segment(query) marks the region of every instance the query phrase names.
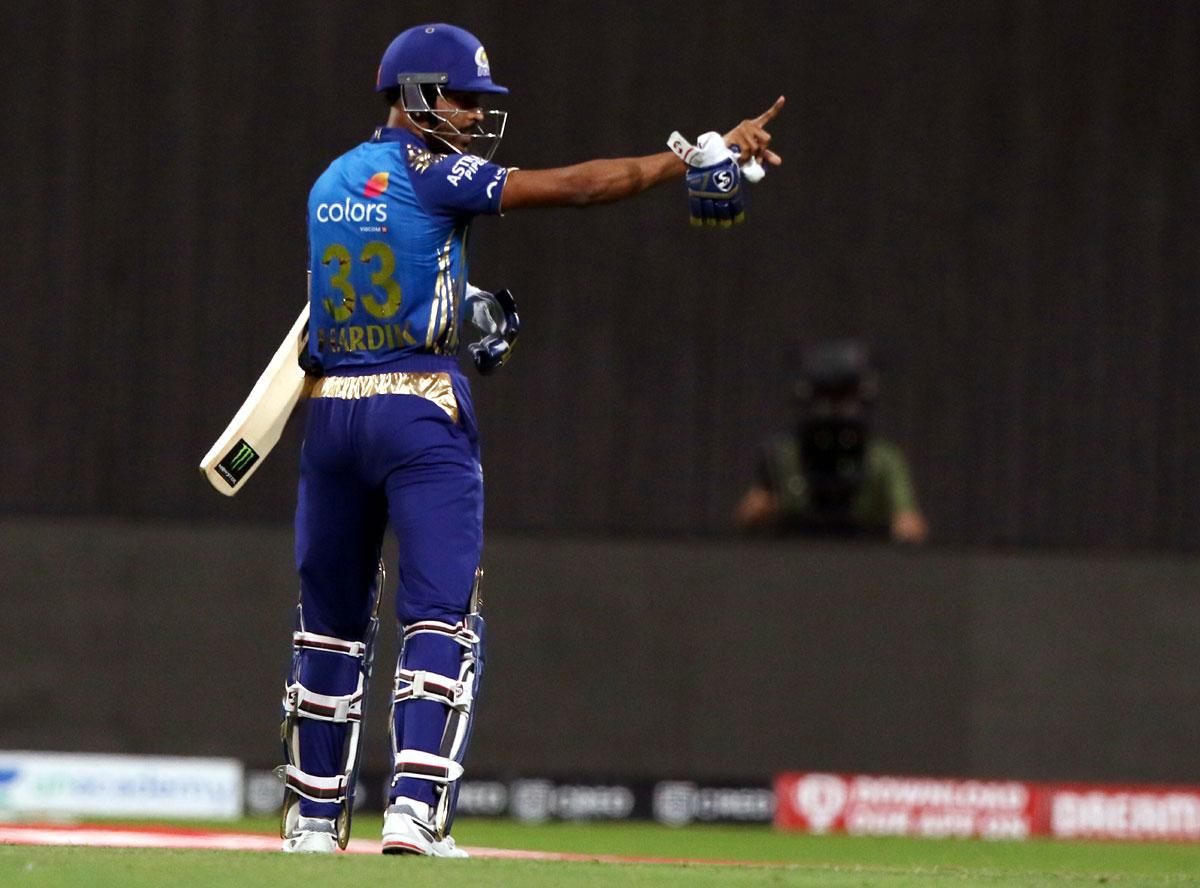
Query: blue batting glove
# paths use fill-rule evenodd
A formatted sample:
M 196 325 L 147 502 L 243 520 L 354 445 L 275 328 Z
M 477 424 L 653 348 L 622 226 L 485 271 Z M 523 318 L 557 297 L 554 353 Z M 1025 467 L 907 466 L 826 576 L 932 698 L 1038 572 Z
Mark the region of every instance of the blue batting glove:
M 667 144 L 689 167 L 685 175 L 692 225 L 701 225 L 729 227 L 745 220 L 741 189 L 741 171 L 738 164 L 738 149 L 727 147 L 719 133 L 713 132 L 703 134 L 693 146 L 677 132 L 673 132 Z

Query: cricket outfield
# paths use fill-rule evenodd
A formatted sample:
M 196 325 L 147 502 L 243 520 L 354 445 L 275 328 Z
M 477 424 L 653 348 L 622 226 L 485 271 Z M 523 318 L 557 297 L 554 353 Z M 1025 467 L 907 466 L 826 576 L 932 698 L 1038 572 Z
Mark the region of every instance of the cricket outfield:
M 797 835 L 755 826 L 695 826 L 677 829 L 647 823 L 623 824 L 561 823 L 531 826 L 500 820 L 463 819 L 455 831 L 461 845 L 481 850 L 476 858 L 464 861 L 388 857 L 367 853 L 320 857 L 241 851 L 0 844 L 0 885 L 33 888 L 179 886 L 281 888 L 315 880 L 351 884 L 384 884 L 401 878 L 406 888 L 447 884 L 447 868 L 464 871 L 455 880 L 474 886 L 556 886 L 721 886 L 760 885 L 842 888 L 914 888 L 928 886 L 1005 888 L 1078 885 L 1151 886 L 1200 884 L 1200 845 L 1039 841 L 1013 842 Z M 274 825 L 259 817 L 221 826 L 219 831 L 263 837 Z M 359 817 L 353 830 L 358 850 L 378 836 L 378 818 Z M 503 851 L 550 852 L 512 858 Z

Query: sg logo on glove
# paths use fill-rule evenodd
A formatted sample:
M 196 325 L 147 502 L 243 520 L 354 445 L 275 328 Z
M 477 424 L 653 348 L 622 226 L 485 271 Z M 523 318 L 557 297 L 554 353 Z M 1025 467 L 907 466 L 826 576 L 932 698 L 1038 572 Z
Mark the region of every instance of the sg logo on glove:
M 720 133 L 710 132 L 701 135 L 694 147 L 679 132 L 673 132 L 668 140 L 668 147 L 689 166 L 685 175 L 692 225 L 730 227 L 745 220 L 741 192 L 741 173 L 738 162 L 738 152 L 726 146 Z

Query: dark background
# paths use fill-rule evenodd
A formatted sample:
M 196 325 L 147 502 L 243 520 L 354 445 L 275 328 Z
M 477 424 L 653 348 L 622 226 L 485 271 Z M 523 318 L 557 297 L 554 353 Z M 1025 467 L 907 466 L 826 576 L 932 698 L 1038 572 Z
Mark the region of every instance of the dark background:
M 294 587 L 289 549 L 297 428 L 233 501 L 214 494 L 194 467 L 240 404 L 302 304 L 307 188 L 328 162 L 383 122 L 384 106 L 371 90 L 379 54 L 401 28 L 449 18 L 482 37 L 511 116 L 499 161 L 529 168 L 661 150 L 670 131 L 723 130 L 788 96 L 772 132 L 786 164 L 749 192 L 747 224 L 731 231 L 691 230 L 680 185 L 608 207 L 519 213 L 478 222 L 472 233 L 472 281 L 516 291 L 525 321 L 519 352 L 503 373 L 476 385 L 487 469 L 492 671 L 474 754 L 486 769 L 767 777 L 777 768 L 810 767 L 1007 776 L 1197 780 L 1200 542 L 1200 335 L 1200 3 L 1033 0 L 621 3 L 67 2 L 7 3 L 0 164 L 6 248 L 0 270 L 6 381 L 0 392 L 0 645 L 7 654 L 0 747 L 222 753 L 269 765 Z M 907 449 L 934 543 L 923 550 L 734 538 L 729 513 L 751 476 L 755 443 L 784 424 L 798 347 L 832 336 L 863 336 L 875 345 L 885 372 L 878 429 Z
M 689 229 L 681 187 L 668 186 L 624 204 L 595 209 L 524 212 L 474 226 L 472 278 L 516 291 L 527 319 L 517 362 L 479 387 L 492 529 L 587 532 L 720 532 L 751 473 L 753 443 L 784 423 L 794 346 L 830 336 L 863 335 L 878 347 L 885 369 L 880 429 L 909 448 L 919 492 L 938 540 L 955 543 L 1196 550 L 1200 545 L 1197 390 L 1200 386 L 1200 163 L 1200 4 L 1188 2 L 812 2 L 759 6 L 724 3 L 405 3 L 129 3 L 14 3 L 6 14 L 17 35 L 3 92 L 6 256 L 0 272 L 6 317 L 3 511 L 287 521 L 295 483 L 287 454 L 271 462 L 235 504 L 213 496 L 193 471 L 280 341 L 303 299 L 306 189 L 327 163 L 381 123 L 384 106 L 371 90 L 379 55 L 397 30 L 425 18 L 452 15 L 482 36 L 497 81 L 512 88 L 502 162 L 531 168 L 661 149 L 670 130 L 725 129 L 788 95 L 774 132 L 786 164 L 749 195 L 748 224 L 730 233 Z

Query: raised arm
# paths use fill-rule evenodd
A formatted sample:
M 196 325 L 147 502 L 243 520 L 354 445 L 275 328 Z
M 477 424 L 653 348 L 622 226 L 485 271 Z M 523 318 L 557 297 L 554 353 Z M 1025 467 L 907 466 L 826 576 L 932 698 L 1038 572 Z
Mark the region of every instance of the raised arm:
M 657 154 L 638 157 L 594 160 L 570 166 L 539 170 L 516 169 L 509 173 L 503 192 L 501 210 L 506 212 L 514 209 L 532 207 L 579 206 L 612 202 L 636 195 L 663 181 L 680 178 L 686 169 L 684 162 L 667 150 Z
M 689 167 L 670 150 L 638 157 L 594 160 L 570 166 L 538 170 L 516 169 L 509 173 L 502 197 L 501 211 L 533 207 L 578 206 L 613 202 L 634 196 L 664 181 L 681 178 Z M 784 97 L 780 96 L 771 107 L 755 118 L 745 120 L 723 136 L 727 146 L 738 145 L 743 163 L 752 157 L 777 166 L 783 159 L 768 148 L 771 137 L 765 126 L 778 114 L 784 103 Z

